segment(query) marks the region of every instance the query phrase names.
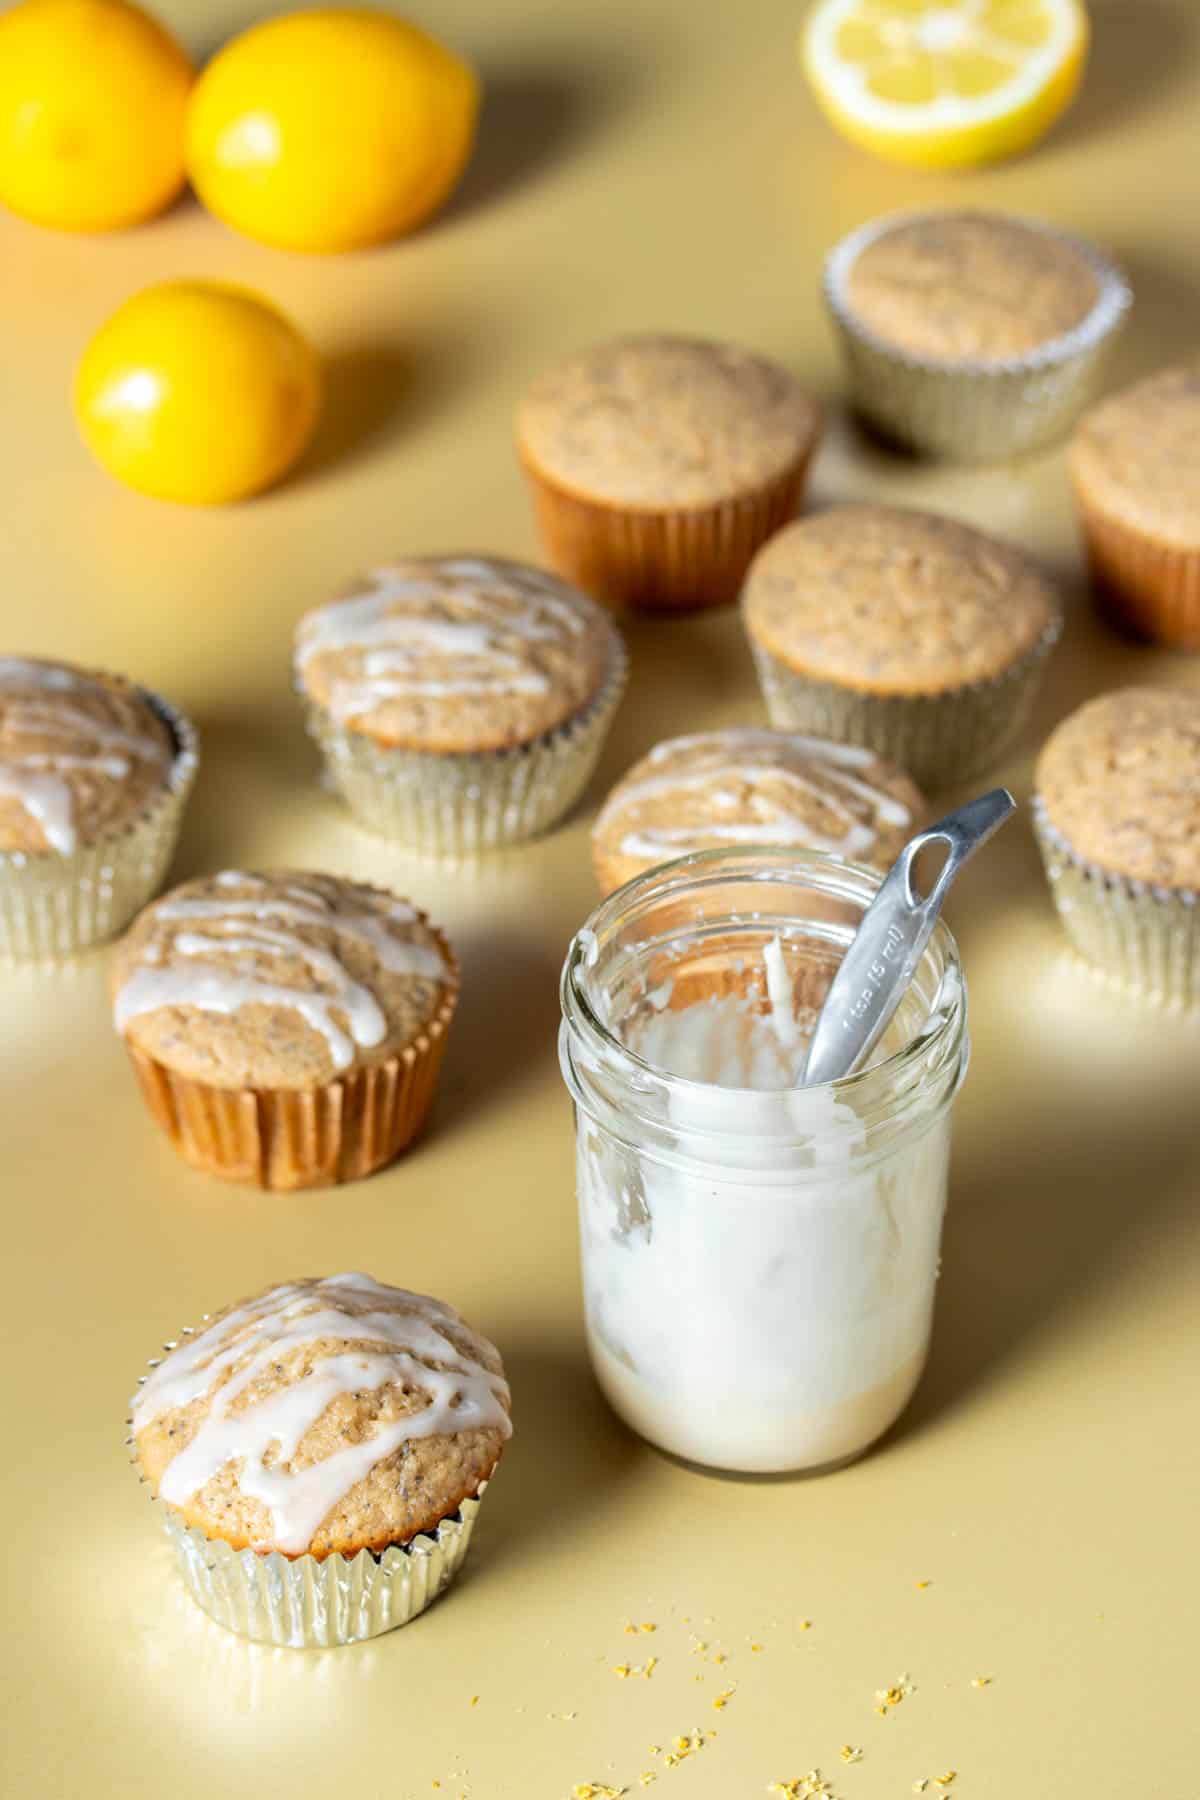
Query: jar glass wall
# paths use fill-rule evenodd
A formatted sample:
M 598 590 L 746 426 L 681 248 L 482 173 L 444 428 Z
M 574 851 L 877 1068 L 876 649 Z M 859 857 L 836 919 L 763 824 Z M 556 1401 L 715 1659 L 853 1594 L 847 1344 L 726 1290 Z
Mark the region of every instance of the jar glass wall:
M 901 1008 L 866 1070 L 831 1084 L 799 1086 L 808 1033 L 838 964 L 882 878 L 873 871 L 812 852 L 738 849 L 699 853 L 637 879 L 604 901 L 572 943 L 562 976 L 561 1062 L 576 1107 L 578 1200 L 588 1339 L 597 1379 L 616 1411 L 650 1442 L 695 1462 L 740 1471 L 812 1470 L 855 1457 L 894 1421 L 912 1393 L 926 1358 L 945 1201 L 951 1106 L 967 1064 L 966 1000 L 956 948 L 944 924 L 937 927 Z

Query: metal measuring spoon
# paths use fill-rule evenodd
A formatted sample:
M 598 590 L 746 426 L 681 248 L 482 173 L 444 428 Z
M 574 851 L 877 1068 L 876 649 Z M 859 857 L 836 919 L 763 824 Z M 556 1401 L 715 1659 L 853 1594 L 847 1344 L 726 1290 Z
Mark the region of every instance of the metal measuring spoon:
M 1016 804 L 1007 789 L 998 788 L 966 804 L 908 841 L 866 911 L 834 978 L 816 1022 L 802 1078 L 803 1085 L 827 1082 L 851 1074 L 875 1046 L 907 991 L 936 922 L 947 891 L 960 868 L 1013 813 Z M 949 853 L 929 894 L 922 899 L 912 884 L 915 859 L 926 846 L 942 844 Z

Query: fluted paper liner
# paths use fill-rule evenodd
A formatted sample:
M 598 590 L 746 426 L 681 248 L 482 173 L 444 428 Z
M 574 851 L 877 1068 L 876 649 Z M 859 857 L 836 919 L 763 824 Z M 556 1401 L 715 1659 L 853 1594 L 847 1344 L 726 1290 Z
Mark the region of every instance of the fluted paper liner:
M 988 769 L 1018 737 L 1028 720 L 1047 658 L 1061 635 L 1062 619 L 1057 613 L 1036 644 L 1010 667 L 994 677 L 931 694 L 879 694 L 802 675 L 750 637 L 751 648 L 772 726 L 865 746 L 901 766 L 923 790 L 936 790 Z
M 1034 794 L 1033 822 L 1056 909 L 1074 948 L 1093 969 L 1116 986 L 1142 994 L 1172 1008 L 1187 1008 L 1200 1001 L 1200 896 L 1194 890 L 1167 888 L 1141 882 L 1107 870 L 1077 855 L 1049 819 L 1042 796 Z
M 391 1162 L 415 1139 L 425 1123 L 432 1101 L 458 993 L 458 966 L 447 942 L 434 932 L 448 971 L 448 991 L 434 1016 L 413 1041 L 391 1056 L 310 1090 L 224 1088 L 181 1075 L 125 1039 L 126 1049 L 148 1108 L 180 1154 L 192 1166 L 222 1178 L 280 1191 L 331 1185 L 363 1177 Z
M 1095 396 L 1108 353 L 1133 301 L 1130 290 L 1118 268 L 1086 241 L 1038 227 L 1085 259 L 1097 279 L 1099 293 L 1090 311 L 1076 327 L 1019 356 L 995 360 L 951 362 L 917 356 L 891 345 L 858 320 L 847 302 L 847 280 L 854 261 L 869 244 L 915 215 L 894 214 L 873 220 L 845 238 L 830 253 L 825 267 L 824 296 L 840 342 L 855 408 L 885 436 L 920 453 L 962 461 L 998 460 L 1028 452 L 1063 436 Z
M 1200 649 L 1200 550 L 1173 546 L 1108 515 L 1095 503 L 1079 483 L 1075 486 L 1076 500 L 1092 575 L 1099 589 L 1103 610 L 1118 624 L 1140 636 L 1171 646 Z
M 69 852 L 0 852 L 0 960 L 37 962 L 62 960 L 118 934 L 159 889 L 176 845 L 185 804 L 197 770 L 197 736 L 190 722 L 164 699 L 147 689 L 133 689 L 166 726 L 176 748 L 166 780 L 139 817 L 120 829 Z
M 609 603 L 647 611 L 697 610 L 735 601 L 748 565 L 760 547 L 798 512 L 817 434 L 811 445 L 783 474 L 754 492 L 713 505 L 690 508 L 628 508 L 589 499 L 558 486 L 528 459 L 522 458 L 540 533 L 553 566 L 567 580 Z
M 597 693 L 577 715 L 531 742 L 503 750 L 457 753 L 414 751 L 380 745 L 367 734 L 339 724 L 328 711 L 305 696 L 308 730 L 321 750 L 331 780 L 359 821 L 371 830 L 423 852 L 461 857 L 539 836 L 569 812 L 584 792 L 594 771 L 626 683 L 629 661 L 622 641 L 614 629 L 608 669 Z

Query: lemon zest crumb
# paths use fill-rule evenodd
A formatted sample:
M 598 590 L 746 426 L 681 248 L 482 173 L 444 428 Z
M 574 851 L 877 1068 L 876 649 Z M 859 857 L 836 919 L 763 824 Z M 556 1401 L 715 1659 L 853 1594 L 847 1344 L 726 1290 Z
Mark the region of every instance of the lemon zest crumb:
M 885 1716 L 893 1708 L 898 1705 L 909 1695 L 915 1691 L 914 1686 L 907 1675 L 902 1675 L 886 1689 L 876 1690 L 875 1697 L 876 1704 L 874 1710 L 881 1716 Z

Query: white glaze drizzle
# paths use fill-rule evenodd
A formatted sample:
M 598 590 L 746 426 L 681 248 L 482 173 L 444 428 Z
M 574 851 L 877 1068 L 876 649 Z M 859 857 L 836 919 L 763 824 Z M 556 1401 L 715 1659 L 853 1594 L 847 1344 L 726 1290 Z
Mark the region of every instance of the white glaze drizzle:
M 389 924 L 411 923 L 419 916 L 408 903 L 392 899 L 382 911 L 337 911 L 316 886 L 300 882 L 280 883 L 280 894 L 271 894 L 264 879 L 238 871 L 225 871 L 215 879 L 224 888 L 249 885 L 257 895 L 216 899 L 181 897 L 160 901 L 154 916 L 174 926 L 166 948 L 152 947 L 118 990 L 113 1007 L 117 1030 L 123 1033 L 136 1016 L 168 1006 L 187 1006 L 228 1016 L 253 1003 L 293 1009 L 324 1038 L 337 1072 L 351 1064 L 356 1046 L 367 1049 L 383 1041 L 387 1020 L 373 992 L 351 976 L 334 951 L 309 942 L 286 925 L 313 924 L 368 943 L 386 971 L 440 981 L 448 975 L 444 959 L 434 946 L 405 942 L 389 931 Z M 266 979 L 255 972 L 254 956 L 291 956 L 301 961 L 324 986 L 317 992 Z M 333 1016 L 336 1011 L 346 1020 L 346 1030 Z
M 747 728 L 674 738 L 656 747 L 647 759 L 652 765 L 684 751 L 709 752 L 707 763 L 674 774 L 650 775 L 614 792 L 596 820 L 597 834 L 647 800 L 707 791 L 711 813 L 702 823 L 634 827 L 622 836 L 618 846 L 622 855 L 658 860 L 704 847 L 714 839 L 730 844 L 800 845 L 853 858 L 869 854 L 878 841 L 878 822 L 902 828 L 913 822 L 907 806 L 852 772 L 872 764 L 872 751 L 797 734 L 780 735 Z M 815 801 L 846 823 L 839 835 L 817 832 L 803 815 L 802 802 Z M 747 807 L 746 797 L 717 785 L 721 777 L 742 783 L 751 790 L 751 802 L 764 810 L 756 818 L 729 816 Z M 796 810 L 787 810 L 763 791 L 764 780 L 776 783 L 796 798 Z M 806 772 L 790 766 L 781 759 L 789 753 L 809 759 Z
M 264 1504 L 271 1518 L 271 1545 L 292 1554 L 305 1551 L 327 1515 L 374 1466 L 409 1440 L 488 1427 L 510 1436 L 507 1382 L 455 1347 L 441 1327 L 464 1326 L 453 1309 L 431 1298 L 380 1285 L 364 1274 L 344 1274 L 310 1285 L 284 1284 L 238 1309 L 179 1345 L 149 1376 L 130 1404 L 135 1434 L 166 1412 L 185 1407 L 204 1394 L 211 1394 L 210 1409 L 190 1443 L 166 1466 L 157 1491 L 163 1500 L 182 1506 L 227 1465 L 236 1463 L 239 1490 Z M 378 1426 L 372 1436 L 301 1470 L 285 1468 L 305 1436 L 339 1395 L 377 1389 L 390 1381 L 422 1389 L 431 1398 L 423 1410 Z M 236 1398 L 273 1364 L 299 1347 L 314 1345 L 323 1338 L 381 1347 L 338 1351 L 312 1359 L 310 1373 L 255 1404 L 232 1411 Z M 365 1298 L 404 1301 L 406 1311 L 350 1312 L 345 1303 Z M 238 1362 L 243 1364 L 226 1382 L 218 1379 Z
M 780 936 L 776 934 L 762 947 L 766 989 L 770 1007 L 769 1018 L 782 1050 L 794 1049 L 801 1041 L 802 1034 L 795 1015 L 793 986 Z
M 361 667 L 355 675 L 334 680 L 328 702 L 330 713 L 343 724 L 392 699 L 447 698 L 485 694 L 539 695 L 548 691 L 549 681 L 511 642 L 561 641 L 584 631 L 585 618 L 578 600 L 553 578 L 525 565 L 458 558 L 380 569 L 369 575 L 374 587 L 316 609 L 302 620 L 297 635 L 296 661 L 300 669 L 325 652 L 361 651 Z M 442 616 L 437 609 L 449 602 L 473 615 L 465 619 Z M 417 670 L 432 660 L 450 665 L 444 675 Z
M 41 829 L 50 848 L 64 855 L 73 852 L 77 843 L 72 789 L 67 776 L 74 771 L 120 779 L 128 775 L 134 760 L 164 763 L 170 752 L 157 738 L 131 733 L 59 700 L 49 701 L 18 699 L 5 707 L 5 727 L 42 738 L 89 741 L 94 747 L 92 751 L 38 749 L 27 753 L 11 747 L 0 752 L 0 794 L 16 800 Z M 73 671 L 20 658 L 0 658 L 0 691 L 31 688 L 52 695 L 106 691 L 100 685 Z

